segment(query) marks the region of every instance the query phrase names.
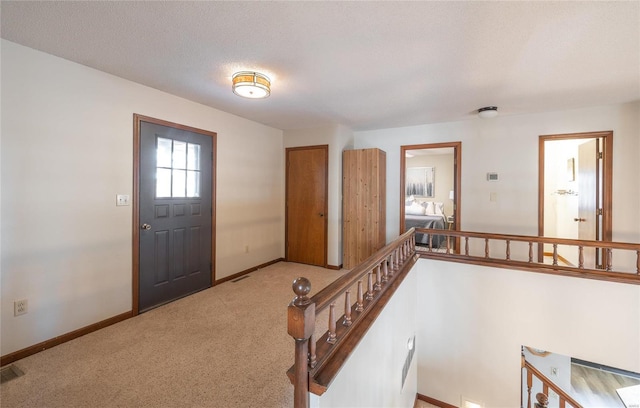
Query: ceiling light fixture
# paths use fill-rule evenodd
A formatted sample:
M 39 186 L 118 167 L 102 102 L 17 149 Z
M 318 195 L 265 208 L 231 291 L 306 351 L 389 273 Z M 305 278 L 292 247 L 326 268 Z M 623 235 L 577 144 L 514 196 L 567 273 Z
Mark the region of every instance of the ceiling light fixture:
M 497 110 L 498 108 L 495 106 L 487 106 L 489 107 L 485 107 L 478 109 L 478 116 L 481 118 L 485 119 L 492 118 L 496 117 L 498 113 Z
M 232 78 L 232 89 L 235 94 L 242 97 L 254 99 L 267 98 L 270 94 L 270 79 L 263 74 L 251 71 L 242 71 L 234 74 Z

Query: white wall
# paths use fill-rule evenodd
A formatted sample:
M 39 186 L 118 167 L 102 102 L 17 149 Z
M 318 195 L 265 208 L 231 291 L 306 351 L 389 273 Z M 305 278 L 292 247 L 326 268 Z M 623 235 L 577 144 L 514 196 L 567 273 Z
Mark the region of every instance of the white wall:
M 403 388 L 402 384 L 402 370 L 409 350 L 407 346 L 408 340 L 416 334 L 416 317 L 417 295 L 416 286 L 418 282 L 417 268 L 413 267 L 387 305 L 345 363 L 327 391 L 320 397 L 311 394 L 311 406 L 320 408 L 325 407 L 371 408 L 376 407 L 413 407 L 417 391 L 417 352 L 415 353 Z
M 133 114 L 137 113 L 207 130 L 217 132 L 216 229 L 216 275 L 218 279 L 284 256 L 284 218 L 283 135 L 280 131 L 28 48 L 2 40 L 1 80 L 2 84 L 1 217 L 2 355 L 15 351 L 130 310 L 132 306 L 132 207 L 115 207 L 115 194 L 132 194 L 133 160 Z M 24 298 L 29 300 L 29 314 L 13 317 L 13 300 Z M 250 245 L 250 252 L 245 254 L 245 245 Z
M 353 137 L 351 130 L 343 126 L 330 126 L 310 129 L 298 130 L 289 130 L 284 132 L 284 148 L 320 145 L 328 145 L 329 152 L 328 163 L 328 208 L 327 221 L 328 225 L 327 238 L 327 261 L 330 266 L 340 266 L 342 262 L 342 151 L 353 147 Z M 283 176 L 285 171 L 283 168 Z
M 369 131 L 354 132 L 354 148 L 377 147 L 387 152 L 387 241 L 392 241 L 399 231 L 400 163 L 400 146 L 405 145 L 458 141 L 462 141 L 461 210 L 461 229 L 472 231 L 537 235 L 538 169 L 538 143 L 540 135 L 614 130 L 613 145 L 613 241 L 640 242 L 640 184 L 637 176 L 640 171 L 640 102 L 627 104 L 524 115 L 502 115 L 490 120 L 475 118 L 464 121 Z M 486 172 L 498 172 L 499 182 L 486 182 Z M 497 201 L 490 201 L 491 192 L 497 193 Z
M 520 358 L 522 345 L 528 345 L 557 353 L 640 373 L 640 286 L 558 276 L 421 259 L 414 268 L 418 273 L 418 322 L 417 326 L 418 366 L 418 392 L 448 403 L 459 406 L 461 395 L 492 408 L 519 406 L 520 392 Z

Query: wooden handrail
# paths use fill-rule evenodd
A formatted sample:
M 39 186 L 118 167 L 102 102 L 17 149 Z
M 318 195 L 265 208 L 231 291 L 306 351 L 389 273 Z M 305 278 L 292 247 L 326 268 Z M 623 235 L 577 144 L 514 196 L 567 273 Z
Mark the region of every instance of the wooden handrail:
M 300 277 L 293 282 L 293 290 L 296 295 L 288 307 L 288 332 L 295 340 L 295 363 L 287 373 L 294 386 L 294 408 L 305 408 L 309 406 L 309 392 L 319 395 L 323 394 L 343 364 L 365 334 L 400 285 L 419 257 L 430 258 L 497 267 L 501 267 L 636 284 L 640 284 L 640 244 L 580 240 L 446 230 L 420 229 L 412 228 L 394 241 L 372 255 L 358 266 L 310 298 L 311 284 L 306 278 Z M 582 261 L 578 267 L 558 265 L 557 245 L 574 245 L 582 249 L 586 247 L 605 248 L 607 252 L 607 270 L 583 268 Z M 611 271 L 612 250 L 628 250 L 636 252 L 636 273 Z M 446 252 L 433 251 L 431 247 L 416 252 L 415 231 L 431 235 L 446 235 Z M 561 407 L 567 402 L 575 408 L 582 407 L 533 367 L 523 361 L 523 367 L 531 368 L 528 372 L 530 384 L 533 375 L 543 380 L 543 390 L 553 389 L 561 398 Z M 534 262 L 533 251 L 533 244 L 553 244 L 553 265 Z M 526 261 L 514 259 L 513 242 L 528 242 L 528 252 Z M 491 240 L 505 241 L 506 250 L 503 258 L 492 257 L 489 244 Z M 328 328 L 321 336 L 317 336 L 318 315 L 329 308 Z M 484 253 L 480 256 L 470 254 L 469 238 L 484 240 Z M 341 296 L 344 300 L 344 313 L 335 311 L 342 303 Z M 460 253 L 460 242 L 464 238 L 464 251 Z M 354 288 L 357 294 L 354 303 L 352 295 Z M 451 243 L 453 237 L 457 240 L 456 246 Z
M 446 250 L 435 250 L 430 246 L 426 248 L 418 248 L 417 252 L 421 257 L 440 259 L 486 266 L 500 267 L 524 270 L 625 283 L 640 284 L 640 244 L 619 242 L 583 240 L 530 236 L 486 233 L 475 232 L 431 229 L 416 229 L 416 232 L 429 234 L 430 240 L 433 235 L 441 235 L 446 237 Z M 584 248 L 595 248 L 604 250 L 602 269 L 586 267 L 584 263 Z M 625 270 L 614 270 L 614 251 L 630 251 L 635 260 L 633 267 Z M 574 251 L 578 251 L 578 265 L 563 265 L 558 262 L 563 258 L 558 254 L 558 245 L 575 248 Z M 539 262 L 534 256 L 534 246 L 540 246 L 547 243 L 553 246 L 550 263 Z M 528 252 L 518 259 L 513 245 L 517 242 L 528 244 Z M 490 253 L 490 247 L 492 241 L 504 242 L 504 252 Z M 472 255 L 469 244 L 471 238 L 478 241 L 476 252 Z M 451 243 L 454 239 L 457 243 L 454 249 Z
M 583 408 L 581 404 L 579 403 L 553 382 L 527 361 L 524 357 L 522 357 L 523 367 L 527 372 L 527 379 L 528 407 L 531 408 L 531 392 L 533 376 L 539 379 L 543 385 L 543 394 L 548 397 L 548 390 L 551 389 L 559 396 L 559 406 L 564 408 L 567 403 L 574 408 Z
M 411 229 L 399 237 L 392 243 L 379 250 L 350 271 L 323 289 L 312 297 L 311 301 L 316 303 L 316 309 L 318 313 L 328 307 L 330 303 L 334 301 L 343 293 L 345 289 L 351 287 L 360 279 L 380 263 L 384 259 L 392 254 L 395 249 L 414 237 L 414 229 Z
M 288 333 L 295 339 L 295 364 L 287 373 L 294 386 L 294 408 L 305 408 L 309 406 L 309 392 L 322 395 L 343 364 L 362 338 L 418 259 L 415 253 L 415 230 L 411 229 L 383 248 L 379 250 L 355 268 L 310 298 L 306 297 L 311 291 L 311 283 L 304 276 L 293 281 L 293 290 L 296 296 L 288 307 Z M 328 330 L 317 338 L 315 333 L 319 314 L 329 308 Z M 336 307 L 342 304 L 338 300 L 344 297 L 344 313 L 336 318 Z M 355 286 L 357 290 L 354 303 L 351 293 Z
M 509 240 L 525 242 L 543 243 L 578 246 L 581 245 L 590 247 L 635 250 L 640 250 L 640 244 L 608 241 L 597 241 L 559 238 L 521 235 L 501 234 L 479 232 L 435 229 L 426 229 L 418 228 L 414 230 L 419 233 L 433 233 L 437 235 L 448 235 L 454 237 L 470 237 L 504 241 Z

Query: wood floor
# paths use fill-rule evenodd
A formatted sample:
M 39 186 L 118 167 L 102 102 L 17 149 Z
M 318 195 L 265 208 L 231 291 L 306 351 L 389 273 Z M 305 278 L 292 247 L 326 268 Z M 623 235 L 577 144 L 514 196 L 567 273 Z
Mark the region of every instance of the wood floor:
M 640 384 L 640 379 L 621 375 L 598 369 L 572 363 L 571 368 L 571 372 L 572 396 L 585 407 L 620 408 L 626 408 L 616 392 L 616 389 Z
M 430 404 L 424 401 L 416 399 L 416 401 L 414 407 L 415 408 L 438 408 L 437 406 L 433 405 Z

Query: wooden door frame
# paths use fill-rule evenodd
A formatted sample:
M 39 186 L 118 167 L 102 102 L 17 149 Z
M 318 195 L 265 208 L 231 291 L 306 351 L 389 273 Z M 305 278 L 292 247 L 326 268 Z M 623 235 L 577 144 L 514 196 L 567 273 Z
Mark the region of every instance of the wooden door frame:
M 597 207 L 602 209 L 602 241 L 608 242 L 612 241 L 612 197 L 613 175 L 613 131 L 600 131 L 594 132 L 561 134 L 539 135 L 539 154 L 538 167 L 539 171 L 538 180 L 538 236 L 544 236 L 544 188 L 545 142 L 548 141 L 572 139 L 603 139 L 602 153 L 602 202 L 597 202 Z M 538 259 L 541 263 L 544 255 L 542 245 L 538 245 Z M 596 175 L 596 182 L 599 183 L 599 175 Z M 603 257 L 601 262 L 606 262 Z
M 289 153 L 292 151 L 320 149 L 324 151 L 325 159 L 325 193 L 324 191 L 325 199 L 323 204 L 324 212 L 323 220 L 324 226 L 324 246 L 323 265 L 326 269 L 328 266 L 328 199 L 329 170 L 328 166 L 329 162 L 329 145 L 314 145 L 308 146 L 290 147 L 285 149 L 285 259 L 289 261 L 288 238 L 288 225 L 289 221 L 288 214 L 288 208 L 289 186 L 288 179 Z
M 139 295 L 140 245 L 139 241 L 140 227 L 139 201 L 140 199 L 140 157 L 141 123 L 145 122 L 173 128 L 212 137 L 212 149 L 211 198 L 212 211 L 211 222 L 211 286 L 216 285 L 215 276 L 215 250 L 216 236 L 215 232 L 216 218 L 215 184 L 216 178 L 216 150 L 217 133 L 171 122 L 134 113 L 133 118 L 133 186 L 132 209 L 133 213 L 132 234 L 132 316 L 139 315 Z
M 405 233 L 405 187 L 406 165 L 406 150 L 415 150 L 441 148 L 454 148 L 454 203 L 453 201 L 454 211 L 453 215 L 454 217 L 453 230 L 459 230 L 461 223 L 461 158 L 462 142 L 459 141 L 455 142 L 450 142 L 400 146 L 400 211 L 399 234 Z M 460 247 L 456 243 L 456 248 Z

